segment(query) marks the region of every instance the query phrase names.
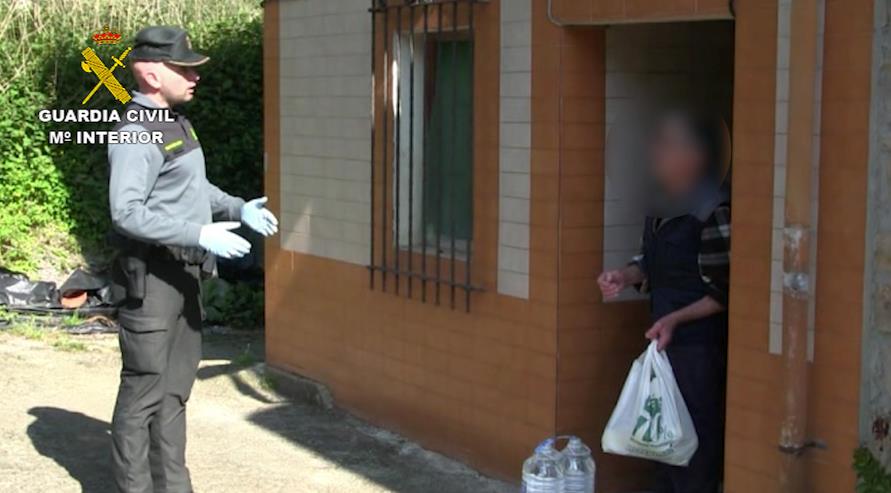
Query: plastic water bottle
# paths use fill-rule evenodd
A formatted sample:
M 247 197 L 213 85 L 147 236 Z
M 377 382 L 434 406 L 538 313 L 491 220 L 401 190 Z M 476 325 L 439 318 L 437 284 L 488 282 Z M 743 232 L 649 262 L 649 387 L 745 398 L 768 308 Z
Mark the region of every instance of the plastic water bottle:
M 590 449 L 578 437 L 570 436 L 567 446 L 561 451 L 561 464 L 564 474 L 564 493 L 595 493 L 595 465 Z
M 536 447 L 534 454 L 523 463 L 523 480 L 522 493 L 564 493 L 564 478 L 560 454 L 554 447 L 554 438 L 549 438 Z

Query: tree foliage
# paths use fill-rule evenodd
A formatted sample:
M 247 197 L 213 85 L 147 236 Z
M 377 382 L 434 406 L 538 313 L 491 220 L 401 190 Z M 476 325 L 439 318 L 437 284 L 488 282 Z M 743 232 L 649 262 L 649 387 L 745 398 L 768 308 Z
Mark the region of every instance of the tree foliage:
M 93 261 L 102 259 L 105 235 L 109 227 L 106 150 L 104 145 L 49 145 L 47 135 L 50 130 L 81 129 L 103 130 L 108 124 L 59 124 L 39 122 L 38 111 L 49 108 L 121 108 L 103 88 L 84 107 L 80 104 L 97 79 L 81 70 L 81 50 L 90 45 L 107 64 L 130 44 L 137 29 L 154 24 L 181 25 L 190 31 L 194 48 L 212 57 L 200 70 L 202 78 L 195 101 L 185 108 L 205 148 L 209 178 L 230 193 L 252 197 L 262 192 L 262 12 L 258 0 L 194 0 L 186 4 L 173 0 L 147 2 L 140 0 L 13 0 L 0 3 L 0 265 L 35 275 L 40 268 L 70 269 L 84 254 Z M 95 46 L 90 36 L 107 25 L 124 36 L 120 45 Z M 135 87 L 128 70 L 114 72 L 125 87 Z

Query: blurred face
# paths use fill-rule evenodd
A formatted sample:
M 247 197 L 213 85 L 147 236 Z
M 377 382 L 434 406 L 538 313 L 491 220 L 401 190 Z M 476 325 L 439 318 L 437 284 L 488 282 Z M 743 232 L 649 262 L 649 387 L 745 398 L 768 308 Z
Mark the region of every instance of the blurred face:
M 693 132 L 686 123 L 678 119 L 669 119 L 660 124 L 656 131 L 650 149 L 650 160 L 655 179 L 664 191 L 671 197 L 680 197 L 692 191 L 699 183 L 706 173 L 706 153 L 694 137 Z
M 161 64 L 167 69 L 161 91 L 167 101 L 172 105 L 181 104 L 191 101 L 194 96 L 195 88 L 200 78 L 193 67 L 187 67 L 169 64 Z
M 132 64 L 133 71 L 142 92 L 157 94 L 170 106 L 181 104 L 191 101 L 194 96 L 194 91 L 200 78 L 195 68 L 175 65 L 162 62 L 147 62 L 141 61 Z

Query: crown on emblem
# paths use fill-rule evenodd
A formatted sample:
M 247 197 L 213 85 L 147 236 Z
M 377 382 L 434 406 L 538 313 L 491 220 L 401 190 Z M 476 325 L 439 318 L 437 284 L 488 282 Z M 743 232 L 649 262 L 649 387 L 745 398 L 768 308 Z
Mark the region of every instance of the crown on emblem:
M 93 34 L 92 38 L 97 45 L 104 45 L 117 44 L 120 40 L 122 36 L 118 33 L 112 32 L 106 24 L 103 28 L 103 31 Z

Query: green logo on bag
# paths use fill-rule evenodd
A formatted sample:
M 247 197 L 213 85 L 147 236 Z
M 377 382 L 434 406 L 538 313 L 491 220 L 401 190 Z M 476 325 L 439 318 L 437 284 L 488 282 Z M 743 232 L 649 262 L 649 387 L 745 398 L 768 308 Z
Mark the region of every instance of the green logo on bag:
M 632 434 L 632 439 L 640 444 L 649 446 L 658 445 L 666 440 L 665 429 L 662 422 L 662 399 L 651 396 L 645 400 L 642 412 L 638 418 Z

